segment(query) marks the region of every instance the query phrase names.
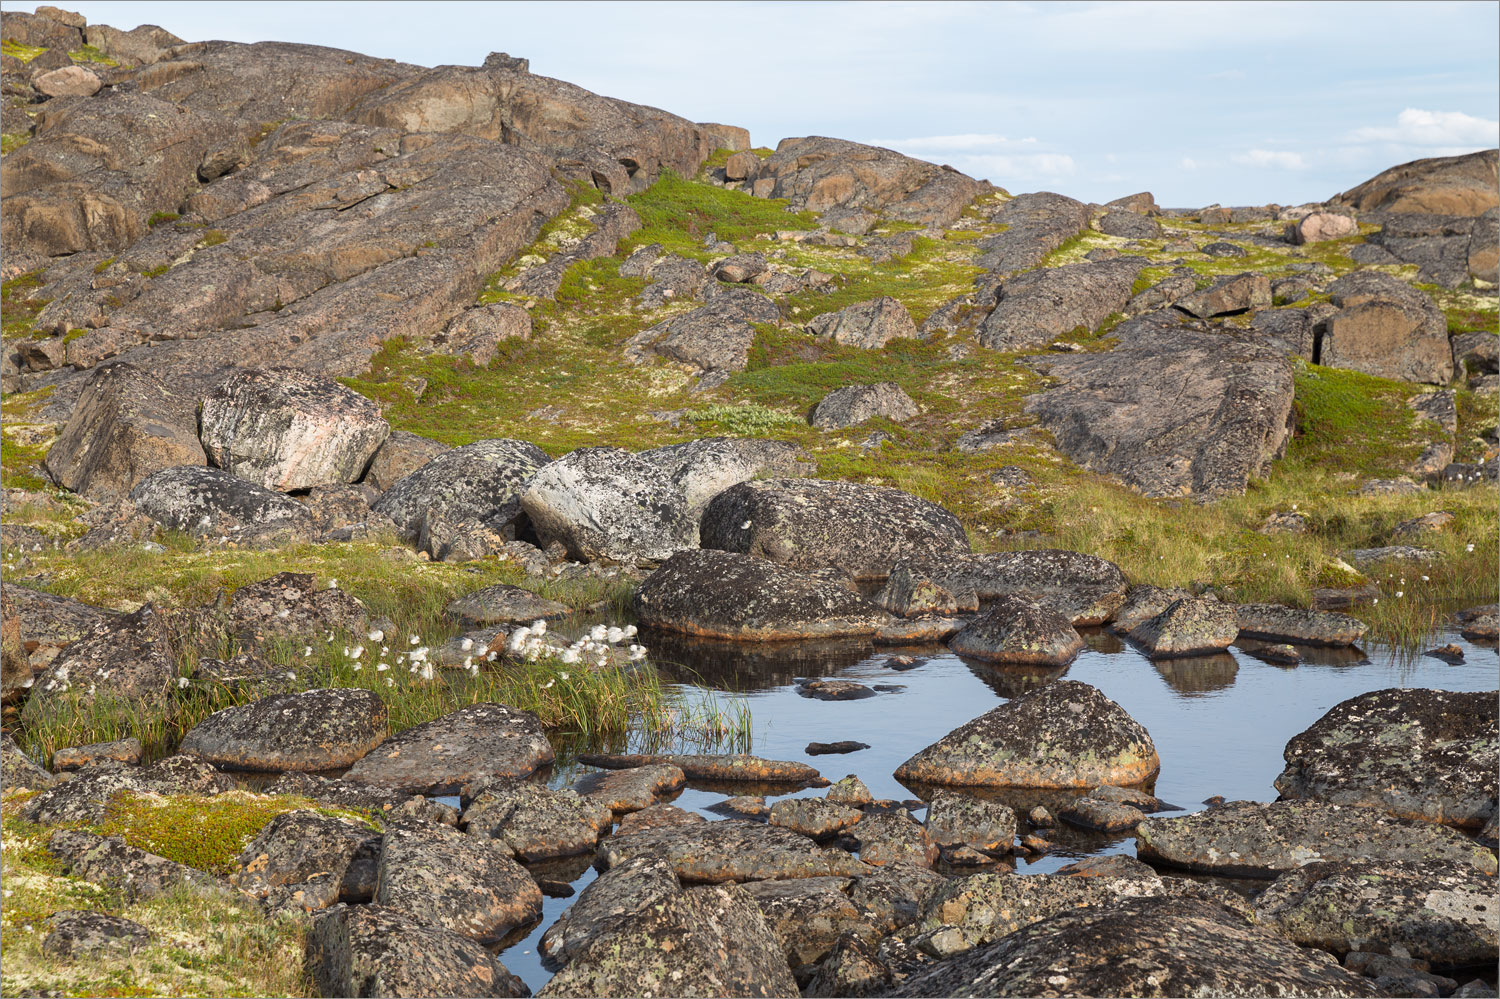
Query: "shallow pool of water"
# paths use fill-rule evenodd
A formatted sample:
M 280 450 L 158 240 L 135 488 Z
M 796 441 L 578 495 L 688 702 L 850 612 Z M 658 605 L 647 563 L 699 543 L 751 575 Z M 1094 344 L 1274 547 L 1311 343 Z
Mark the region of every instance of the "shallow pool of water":
M 1493 646 L 1478 646 L 1454 634 L 1435 637 L 1433 646 L 1453 642 L 1465 650 L 1465 661 L 1455 665 L 1430 656 L 1406 656 L 1376 645 L 1360 652 L 1299 647 L 1305 661 L 1294 667 L 1271 665 L 1252 654 L 1260 643 L 1245 642 L 1218 656 L 1154 663 L 1102 630 L 1088 635 L 1089 647 L 1067 668 L 1054 670 L 998 669 L 967 662 L 939 647 L 888 650 L 834 643 L 767 648 L 676 642 L 662 635 L 646 640 L 655 657 L 683 664 L 663 672 L 691 690 L 712 689 L 721 702 L 742 699 L 753 715 L 753 754 L 808 763 L 832 780 L 856 773 L 876 797 L 910 799 L 917 795 L 891 776 L 898 765 L 957 726 L 1027 690 L 1062 676 L 1096 686 L 1148 729 L 1162 762 L 1154 793 L 1185 811 L 1201 810 L 1207 797 L 1275 801 L 1284 744 L 1339 702 L 1365 692 L 1390 687 L 1430 687 L 1456 691 L 1494 690 L 1500 683 L 1500 657 Z M 1134 836 L 1106 836 L 1060 826 L 1048 832 L 1058 849 L 1033 861 L 1017 860 L 1017 873 L 1045 873 L 1091 853 L 1134 852 Z M 503 950 L 502 961 L 536 991 L 550 978 L 536 950 L 541 934 L 574 900 L 547 898 L 542 921 L 526 937 Z M 794 680 L 798 677 L 826 676 L 900 688 L 856 701 L 822 701 L 799 695 Z M 672 803 L 720 820 L 708 807 L 726 798 L 725 789 L 688 786 Z M 579 891 L 597 875 L 584 856 L 552 867 L 544 876 L 570 880 Z M 810 756 L 804 751 L 809 742 L 867 742 L 871 748 L 846 755 Z M 548 779 L 552 786 L 565 788 L 590 769 L 573 764 L 566 753 Z M 1023 793 L 995 796 L 1027 808 L 1032 799 Z M 823 790 L 804 790 L 795 795 L 823 795 Z

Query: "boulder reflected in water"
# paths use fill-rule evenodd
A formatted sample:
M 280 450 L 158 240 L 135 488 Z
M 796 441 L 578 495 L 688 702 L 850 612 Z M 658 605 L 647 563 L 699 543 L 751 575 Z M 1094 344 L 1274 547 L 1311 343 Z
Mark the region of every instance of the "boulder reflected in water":
M 787 642 L 734 642 L 693 637 L 657 630 L 643 631 L 640 640 L 647 648 L 663 679 L 668 682 L 698 685 L 724 691 L 747 693 L 769 690 L 792 685 L 797 677 L 828 677 L 869 657 L 874 650 L 869 639 L 834 639 Z
M 1234 685 L 1239 667 L 1235 658 L 1226 652 L 1212 655 L 1185 657 L 1155 660 L 1150 663 L 1172 689 L 1185 696 L 1199 696 L 1227 689 Z
M 969 670 L 998 695 L 1008 700 L 1042 687 L 1049 683 L 1066 675 L 1070 666 L 1046 667 L 1014 666 L 995 666 L 960 657 Z

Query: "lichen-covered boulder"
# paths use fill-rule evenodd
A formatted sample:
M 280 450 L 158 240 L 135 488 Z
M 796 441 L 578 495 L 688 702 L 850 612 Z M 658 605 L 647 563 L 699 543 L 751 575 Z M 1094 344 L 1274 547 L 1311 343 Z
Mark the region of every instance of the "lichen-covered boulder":
M 1162 658 L 1203 655 L 1225 650 L 1239 634 L 1233 606 L 1213 600 L 1194 598 L 1185 598 L 1174 601 L 1153 618 L 1130 630 L 1130 638 L 1141 645 L 1151 658 Z
M 227 899 L 232 891 L 217 878 L 188 866 L 150 853 L 130 845 L 118 836 L 102 836 L 80 829 L 67 828 L 54 832 L 48 842 L 48 852 L 58 859 L 65 873 L 101 885 L 118 893 L 126 902 L 178 893 Z
M 556 791 L 532 782 L 495 781 L 478 790 L 465 810 L 461 820 L 470 836 L 499 841 L 522 861 L 537 861 L 591 852 L 612 821 L 612 810 L 571 790 Z
M 1229 802 L 1195 814 L 1171 818 L 1148 818 L 1137 826 L 1137 853 L 1140 858 L 1164 865 L 1232 877 L 1271 877 L 1315 861 L 1441 861 L 1468 865 L 1485 874 L 1496 873 L 1495 854 L 1451 829 L 1419 821 L 1395 818 L 1374 808 L 1336 805 L 1312 801 L 1282 801 L 1266 804 L 1251 802 Z
M 809 838 L 785 828 L 740 821 L 724 821 L 645 832 L 627 837 L 607 839 L 600 844 L 597 863 L 602 867 L 612 867 L 638 857 L 666 858 L 682 881 L 719 883 L 729 881 L 769 880 L 826 876 L 860 876 L 871 868 L 840 849 L 817 847 Z
M 865 813 L 858 808 L 821 798 L 786 798 L 771 806 L 768 821 L 770 825 L 782 827 L 815 839 L 826 839 L 853 826 L 863 818 Z
M 757 478 L 797 476 L 812 469 L 813 464 L 809 455 L 798 446 L 788 442 L 750 438 L 730 438 L 719 437 L 701 439 L 639 452 L 636 457 L 661 468 L 673 484 L 681 489 L 686 504 L 688 520 L 692 522 L 696 544 L 697 528 L 704 509 L 713 498 L 727 489 L 742 482 Z
M 641 584 L 634 599 L 637 620 L 644 626 L 709 637 L 738 640 L 763 641 L 874 634 L 890 616 L 842 585 L 799 572 L 757 556 L 707 549 L 683 551 L 671 556 Z
M 841 345 L 872 349 L 881 348 L 894 338 L 917 338 L 918 332 L 906 308 L 896 299 L 886 296 L 818 316 L 807 325 L 808 332 L 822 339 L 827 339 Z
M 1115 612 L 1108 628 L 1119 634 L 1128 635 L 1137 627 L 1155 617 L 1178 599 L 1191 599 L 1193 594 L 1186 589 L 1157 587 L 1144 584 L 1130 585 L 1124 602 Z
M 882 417 L 895 422 L 905 422 L 918 414 L 917 406 L 895 381 L 866 385 L 850 385 L 835 390 L 823 398 L 812 410 L 808 421 L 815 427 L 826 430 L 843 429 L 858 425 L 876 417 Z
M 1063 665 L 1071 661 L 1084 646 L 1084 641 L 1066 616 L 1053 608 L 1020 596 L 1004 595 L 950 640 L 949 647 L 959 655 L 1001 665 Z
M 403 825 L 386 831 L 379 856 L 374 901 L 405 916 L 420 925 L 438 927 L 483 941 L 497 941 L 514 929 L 535 922 L 542 914 L 542 895 L 535 882 L 502 845 L 468 835 L 442 824 Z
M 1214 903 L 1190 898 L 1149 898 L 1123 899 L 1104 906 L 1077 908 L 1062 912 L 913 975 L 888 994 L 913 997 L 1030 996 L 1048 995 L 1161 997 L 1195 995 L 1372 996 L 1381 994 L 1372 982 L 1340 967 L 1331 955 L 1301 948 L 1272 932 L 1251 926 L 1243 917 Z
M 436 795 L 456 793 L 462 785 L 486 778 L 523 778 L 554 759 L 556 755 L 535 714 L 498 704 L 483 703 L 469 706 L 397 734 L 360 759 L 344 774 L 347 780 L 415 794 Z
M 1076 681 L 1056 680 L 973 719 L 907 760 L 895 772 L 903 782 L 955 786 L 1086 788 L 1106 784 L 1139 784 L 1159 771 L 1160 762 L 1148 732 L 1119 706 L 1093 687 Z
M 514 521 L 521 511 L 519 499 L 532 475 L 550 461 L 546 454 L 530 443 L 507 439 L 486 439 L 439 454 L 390 486 L 371 508 L 391 518 L 405 539 L 416 540 L 429 513 L 455 524 L 475 520 L 512 533 Z
M 810 968 L 827 955 L 840 935 L 849 931 L 875 940 L 877 931 L 846 893 L 852 882 L 845 878 L 810 878 L 787 881 L 747 882 L 743 888 L 759 908 L 768 926 L 782 945 L 788 965 L 793 969 Z
M 1044 346 L 1072 333 L 1079 326 L 1093 333 L 1111 314 L 1122 310 L 1129 301 L 1134 281 L 1145 262 L 1143 258 L 1123 258 L 1105 261 L 1070 264 L 1058 267 L 1037 269 L 1003 282 L 998 303 L 979 328 L 980 343 L 997 350 L 1023 350 Z
M 714 781 L 773 783 L 791 783 L 825 787 L 827 783 L 813 767 L 797 762 L 772 760 L 748 754 L 579 754 L 578 761 L 583 764 L 614 769 L 636 768 L 657 765 L 667 765 L 678 768 L 688 777 Z
M 1442 863 L 1356 862 L 1311 863 L 1282 875 L 1254 900 L 1257 922 L 1300 944 L 1342 954 L 1357 951 L 1413 958 L 1444 967 L 1495 963 L 1500 945 L 1500 908 L 1495 905 L 1495 880 L 1467 865 Z
M 110 797 L 120 793 L 213 796 L 233 789 L 235 782 L 204 761 L 183 755 L 173 755 L 143 767 L 95 768 L 73 775 L 26 802 L 20 814 L 28 821 L 43 824 L 87 824 L 99 822 L 106 813 Z
M 130 492 L 130 500 L 140 512 L 164 527 L 215 540 L 226 537 L 239 541 L 270 543 L 311 539 L 317 533 L 316 521 L 305 505 L 288 496 L 243 479 L 221 469 L 197 466 L 167 468 L 140 480 Z
M 933 795 L 928 807 L 925 824 L 930 839 L 943 851 L 966 847 L 985 854 L 996 855 L 1009 853 L 1014 845 L 1017 827 L 1015 812 L 1006 804 L 941 790 Z
M 363 886 L 357 883 L 368 870 L 354 870 L 356 861 L 363 861 L 366 868 L 372 867 L 379 850 L 381 835 L 365 825 L 310 809 L 301 809 L 281 814 L 267 823 L 238 857 L 228 882 L 262 900 L 282 895 L 291 900 L 302 885 L 322 881 L 332 889 L 325 894 L 305 890 L 301 900 L 311 900 L 314 896 L 351 901 L 368 901 L 368 894 L 360 897 Z M 305 905 L 304 911 L 325 906 Z
M 758 164 L 756 177 L 769 184 L 766 190 L 757 185 L 755 193 L 776 198 L 787 198 L 794 209 L 825 213 L 854 213 L 858 210 L 877 211 L 889 218 L 932 225 L 950 225 L 975 197 L 985 192 L 986 185 L 948 167 L 942 167 L 883 148 L 825 136 L 785 137 L 772 155 Z
M 929 836 L 925 827 L 903 811 L 897 812 L 869 811 L 851 833 L 859 843 L 859 855 L 862 862 L 878 867 L 899 863 L 931 868 L 939 856 L 939 847 Z
M 42 942 L 42 950 L 65 959 L 105 954 L 111 952 L 121 955 L 132 953 L 149 943 L 152 935 L 145 926 L 120 916 L 91 910 L 64 910 L 53 913 L 46 921 L 50 931 Z
M 1221 279 L 1203 290 L 1179 298 L 1173 303 L 1174 307 L 1193 316 L 1206 319 L 1216 316 L 1240 313 L 1254 309 L 1269 308 L 1272 304 L 1272 293 L 1269 279 L 1262 274 L 1246 273 Z
M 565 547 L 570 557 L 583 561 L 608 560 L 627 563 L 661 560 L 694 545 L 696 530 L 688 515 L 685 496 L 660 467 L 620 448 L 595 447 L 579 449 L 543 467 L 531 478 L 520 502 L 544 547 L 556 541 Z
M 274 576 L 239 587 L 230 595 L 221 620 L 225 630 L 243 644 L 261 646 L 273 639 L 320 635 L 330 632 L 364 633 L 367 623 L 366 612 L 359 600 L 335 585 L 318 586 L 312 573 L 281 572 Z
M 390 429 L 374 402 L 335 382 L 292 369 L 261 371 L 241 369 L 220 382 L 203 398 L 199 434 L 210 463 L 249 481 L 282 492 L 358 481 Z
M 740 483 L 715 497 L 705 509 L 701 524 L 701 544 L 706 548 L 756 555 L 796 570 L 837 566 L 858 579 L 884 579 L 898 560 L 913 556 L 942 556 L 970 551 L 967 536 L 957 517 L 941 507 L 894 488 L 849 482 L 808 479 L 773 479 Z
M 583 891 L 577 901 L 545 935 L 541 947 L 550 959 L 564 966 L 537 995 L 586 997 L 603 995 L 739 997 L 797 997 L 799 993 L 786 960 L 784 948 L 749 895 L 738 885 L 717 885 L 683 889 L 667 864 L 650 857 L 609 869 Z M 626 838 L 634 841 L 651 833 Z
M 496 584 L 467 594 L 449 603 L 444 612 L 466 628 L 478 628 L 493 625 L 528 623 L 541 619 L 551 619 L 571 613 L 572 607 L 543 597 L 532 591 L 508 584 Z
M 1346 646 L 1356 644 L 1369 627 L 1359 619 L 1341 613 L 1293 608 L 1275 604 L 1240 604 L 1233 607 L 1239 635 L 1264 641 L 1331 646 Z
M 35 724 L 57 712 L 70 710 L 73 704 L 111 702 L 156 707 L 164 705 L 176 678 L 173 637 L 162 618 L 149 603 L 131 614 L 103 621 L 87 636 L 66 647 L 35 679 L 21 714 L 24 721 Z
M 348 766 L 379 745 L 388 735 L 387 708 L 377 694 L 361 688 L 317 689 L 267 697 L 248 704 L 228 707 L 208 716 L 183 737 L 178 752 L 197 757 L 224 769 L 259 771 L 323 771 Z
M 643 766 L 611 771 L 600 771 L 585 775 L 572 788 L 584 799 L 597 802 L 617 816 L 651 807 L 662 797 L 680 789 L 685 783 L 685 773 L 678 767 L 668 764 L 649 764 Z
M 1109 619 L 1124 600 L 1128 585 L 1122 570 L 1113 563 L 1093 555 L 1057 549 L 1042 549 L 991 553 L 953 553 L 936 557 L 913 557 L 896 564 L 918 578 L 924 578 L 955 595 L 957 610 L 976 610 L 980 604 L 1008 596 L 1024 597 L 1061 612 L 1076 626 L 1100 625 Z
M 383 493 L 403 478 L 439 456 L 451 450 L 449 446 L 407 431 L 394 430 L 374 453 L 362 482 Z
M 1283 753 L 1287 766 L 1274 784 L 1283 797 L 1379 807 L 1395 815 L 1477 829 L 1496 815 L 1497 774 L 1500 770 L 1500 728 L 1494 691 L 1465 693 L 1419 688 L 1394 688 L 1364 693 L 1337 704 L 1305 731 L 1290 739 Z
M 415 997 L 442 995 L 511 999 L 529 995 L 529 989 L 481 944 L 462 935 L 422 923 L 383 906 L 365 905 L 350 906 L 340 905 L 316 917 L 308 931 L 304 962 L 321 995 Z
M 21 750 L 8 731 L 0 733 L 0 781 L 6 789 L 29 790 L 44 790 L 56 783 L 57 778 Z

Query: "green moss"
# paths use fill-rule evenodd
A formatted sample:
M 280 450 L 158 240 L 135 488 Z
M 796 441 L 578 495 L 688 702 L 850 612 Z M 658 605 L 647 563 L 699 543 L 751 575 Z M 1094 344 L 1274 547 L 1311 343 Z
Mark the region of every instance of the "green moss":
M 35 318 L 50 301 L 36 296 L 35 291 L 43 286 L 44 280 L 40 271 L 34 271 L 0 283 L 0 326 L 3 330 L 4 339 L 28 338 L 33 335 Z
M 159 277 L 167 273 L 171 268 L 171 263 L 165 263 L 141 272 L 144 277 L 151 279 Z
M 0 133 L 0 156 L 6 155 L 28 143 L 30 136 L 24 133 Z
M 153 227 L 165 223 L 170 223 L 178 221 L 180 217 L 179 213 L 164 211 L 156 211 L 151 214 L 148 219 L 148 226 Z
M 648 189 L 625 199 L 641 218 L 643 226 L 626 241 L 625 251 L 653 243 L 660 243 L 666 251 L 703 260 L 714 255 L 701 244 L 709 233 L 735 244 L 771 236 L 778 230 L 804 230 L 817 228 L 817 218 L 810 212 L 790 213 L 784 200 L 757 199 L 745 193 L 683 179 L 671 171 L 664 171 L 657 182 Z
M 800 426 L 802 422 L 797 417 L 753 403 L 736 405 L 714 405 L 688 411 L 685 415 L 704 436 L 720 435 L 750 437 L 765 437 L 774 436 L 776 430 L 789 426 Z
M 47 51 L 46 47 L 27 46 L 12 39 L 4 39 L 0 44 L 0 54 L 11 56 L 18 59 L 24 63 L 28 63 L 41 54 Z
M 113 66 L 120 65 L 115 60 L 93 45 L 86 44 L 76 50 L 69 51 L 69 55 L 74 63 L 92 63 Z
M 1441 429 L 1429 421 L 1415 421 L 1406 400 L 1419 391 L 1416 387 L 1356 372 L 1298 362 L 1295 393 L 1296 434 L 1288 449 L 1288 460 L 1369 477 L 1401 476 L 1427 443 L 1445 437 Z
M 210 230 L 201 236 L 198 242 L 198 247 L 210 247 L 222 244 L 229 238 L 222 231 L 216 230 Z
M 115 262 L 116 258 L 112 256 L 102 260 L 94 266 L 94 274 L 101 274 L 105 271 Z

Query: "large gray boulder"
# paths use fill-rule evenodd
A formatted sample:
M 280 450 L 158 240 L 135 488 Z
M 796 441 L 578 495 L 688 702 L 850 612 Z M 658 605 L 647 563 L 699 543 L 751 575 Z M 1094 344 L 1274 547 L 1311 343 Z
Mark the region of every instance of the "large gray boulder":
M 1106 905 L 1071 909 L 919 972 L 886 994 L 919 997 L 1016 996 L 1185 996 L 1189 995 L 1372 996 L 1383 994 L 1370 981 L 1340 967 L 1332 955 L 1304 949 L 1274 933 L 1249 924 L 1241 915 L 1212 902 L 1189 898 L 1151 897 L 1123 899 Z
M 1173 303 L 1174 307 L 1195 317 L 1205 319 L 1217 316 L 1235 314 L 1257 309 L 1269 308 L 1272 304 L 1272 292 L 1269 279 L 1262 274 L 1246 273 L 1221 279 L 1203 290 L 1176 299 Z
M 949 647 L 959 655 L 1002 665 L 1057 666 L 1070 662 L 1084 646 L 1084 640 L 1073 627 L 1068 617 L 1053 608 L 1023 597 L 1007 595 L 995 601 L 986 612 L 970 623 L 949 641 Z
M 379 492 L 383 492 L 433 459 L 451 450 L 449 446 L 407 431 L 396 430 L 391 432 L 372 457 L 363 482 Z
M 45 719 L 77 710 L 80 704 L 102 708 L 154 710 L 164 707 L 177 676 L 173 638 L 164 620 L 149 602 L 133 613 L 101 622 L 85 637 L 68 646 L 37 676 L 22 710 L 22 719 L 29 724 L 41 724 Z
M 579 449 L 541 468 L 530 479 L 520 502 L 542 544 L 562 543 L 570 557 L 582 561 L 608 560 L 626 563 L 658 561 L 695 544 L 696 525 L 690 520 L 684 494 L 661 467 L 620 448 L 596 447 Z
M 720 383 L 734 372 L 744 370 L 757 332 L 746 316 L 738 310 L 717 305 L 709 305 L 668 318 L 644 330 L 628 341 L 626 357 L 640 362 L 649 354 L 691 366 L 701 372 L 707 382 Z
M 873 869 L 841 849 L 820 847 L 807 837 L 780 826 L 738 821 L 721 821 L 640 832 L 626 837 L 605 839 L 600 845 L 597 865 L 608 869 L 641 857 L 666 859 L 683 882 L 709 882 L 797 879 L 822 876 L 851 877 L 871 873 Z
M 1358 619 L 1341 613 L 1294 608 L 1276 604 L 1240 604 L 1233 607 L 1240 635 L 1265 641 L 1331 646 L 1348 646 L 1356 644 L 1369 627 Z
M 324 908 L 340 899 L 365 901 L 370 896 L 366 882 L 380 847 L 380 834 L 360 822 L 325 814 L 314 809 L 300 809 L 280 814 L 265 825 L 238 857 L 228 879 L 234 886 L 268 903 L 268 907 L 312 910 Z
M 1160 224 L 1146 215 L 1128 210 L 1109 211 L 1099 219 L 1098 226 L 1099 230 L 1108 235 L 1130 239 L 1154 239 L 1161 238 L 1162 232 Z
M 668 559 L 640 585 L 634 600 L 637 620 L 644 626 L 713 638 L 770 641 L 822 637 L 872 635 L 889 619 L 886 613 L 841 584 L 797 571 L 752 555 L 704 549 L 679 552 Z
M 903 782 L 952 786 L 1091 788 L 1104 784 L 1133 785 L 1151 778 L 1159 769 L 1159 760 L 1148 732 L 1117 704 L 1089 685 L 1068 680 L 1057 680 L 1010 701 L 966 723 L 902 763 L 895 774 Z
M 1339 703 L 1287 744 L 1284 754 L 1287 766 L 1274 783 L 1283 797 L 1379 807 L 1393 814 L 1477 830 L 1495 817 L 1500 762 L 1495 692 L 1461 693 L 1430 689 L 1394 688 L 1364 693 Z
M 1043 346 L 1074 333 L 1079 327 L 1092 334 L 1111 314 L 1122 311 L 1129 300 L 1134 282 L 1145 261 L 1141 258 L 1123 258 L 1107 261 L 1072 264 L 1059 267 L 1038 269 L 1003 282 L 997 305 L 979 328 L 979 341 L 985 346 L 996 350 L 1015 351 Z
M 1173 601 L 1154 617 L 1130 629 L 1130 638 L 1141 645 L 1150 657 L 1155 658 L 1207 655 L 1226 649 L 1238 636 L 1238 627 L 1233 606 L 1204 598 L 1182 598 Z
M 268 697 L 251 703 L 222 709 L 202 721 L 183 737 L 178 752 L 198 757 L 224 769 L 259 771 L 322 771 L 348 766 L 380 744 L 387 737 L 387 709 L 373 691 L 353 688 L 314 690 Z
M 698 525 L 704 509 L 713 498 L 734 485 L 756 478 L 792 477 L 809 471 L 814 467 L 810 456 L 795 444 L 773 440 L 716 437 L 697 440 L 638 452 L 636 457 L 662 469 L 670 480 L 682 493 L 686 506 L 687 519 L 693 524 L 693 544 L 697 545 Z
M 772 182 L 765 196 L 788 199 L 791 208 L 822 213 L 835 209 L 868 209 L 894 219 L 931 225 L 949 225 L 988 186 L 948 167 L 941 167 L 885 149 L 821 135 L 782 139 L 775 153 L 758 164 L 757 178 Z
M 500 842 L 519 859 L 529 862 L 593 852 L 601 835 L 609 830 L 612 820 L 612 811 L 595 800 L 583 797 L 571 790 L 556 791 L 531 781 L 495 781 L 475 791 L 460 820 L 469 835 Z
M 318 378 L 295 370 L 278 369 L 265 371 L 238 370 L 214 387 L 202 401 L 200 438 L 211 463 L 249 481 L 283 492 L 358 481 L 390 429 L 374 402 L 329 379 Z
M 463 785 L 485 778 L 523 778 L 554 759 L 555 754 L 535 714 L 496 704 L 481 702 L 398 733 L 359 760 L 345 773 L 346 780 L 415 794 L 434 795 L 457 793 Z
M 1446 385 L 1453 377 L 1453 364 L 1445 315 L 1427 295 L 1394 276 L 1376 271 L 1362 269 L 1338 279 L 1328 289 L 1330 299 L 1341 310 L 1329 317 L 1320 345 L 1319 363 L 1392 379 Z
M 893 488 L 848 482 L 810 479 L 773 479 L 740 483 L 715 497 L 704 511 L 701 526 L 702 547 L 756 555 L 795 569 L 839 568 L 858 579 L 881 579 L 888 575 L 892 565 L 902 557 L 946 555 L 970 550 L 966 533 L 954 514 L 934 504 Z
M 1289 439 L 1294 379 L 1290 362 L 1277 350 L 1243 341 L 1199 324 L 1181 324 L 1158 313 L 1125 322 L 1111 333 L 1120 345 L 1106 352 L 1038 357 L 1035 365 L 1061 383 L 1027 399 L 1025 411 L 1035 414 L 1069 457 L 1090 470 L 1115 475 L 1127 485 L 1148 496 L 1222 496 L 1242 493 L 1251 478 L 1264 476 Z
M 87 377 L 72 415 L 44 459 L 44 467 L 60 485 L 102 503 L 124 499 L 143 478 L 167 468 L 205 464 L 205 456 L 197 434 L 197 417 L 193 401 L 170 392 L 156 376 L 133 365 L 122 363 L 99 368 Z
M 1228 877 L 1271 877 L 1316 861 L 1440 861 L 1467 865 L 1486 875 L 1496 872 L 1495 854 L 1456 831 L 1429 823 L 1392 817 L 1378 809 L 1294 800 L 1267 804 L 1243 801 L 1225 803 L 1195 814 L 1171 818 L 1148 818 L 1137 826 L 1137 856 L 1157 864 Z
M 1008 596 L 1024 597 L 1057 610 L 1077 626 L 1092 626 L 1106 623 L 1124 602 L 1128 584 L 1119 566 L 1098 556 L 1058 549 L 1041 549 L 1006 552 L 958 553 L 932 557 L 914 556 L 896 564 L 913 578 L 926 579 L 954 595 L 958 610 L 975 610 L 982 603 Z
M 550 461 L 546 454 L 528 442 L 505 439 L 486 439 L 442 453 L 392 485 L 373 505 L 374 510 L 391 518 L 403 536 L 413 540 L 420 534 L 424 520 L 431 514 L 455 524 L 473 520 L 500 530 L 513 529 L 514 521 L 521 511 L 520 497 L 533 474 Z
M 165 469 L 140 481 L 130 493 L 130 501 L 143 514 L 167 528 L 217 540 L 227 536 L 241 541 L 290 541 L 311 538 L 316 532 L 316 522 L 305 505 L 287 496 L 217 468 L 184 466 Z
M 873 300 L 849 306 L 835 312 L 825 313 L 813 319 L 807 326 L 807 331 L 815 336 L 841 345 L 872 349 L 881 348 L 894 338 L 917 338 L 918 332 L 905 306 L 892 297 L 884 296 Z
M 374 901 L 410 918 L 419 925 L 434 926 L 486 942 L 497 942 L 514 929 L 534 923 L 542 914 L 542 895 L 534 880 L 503 845 L 465 834 L 442 823 L 405 824 L 385 831 L 377 867 Z
M 1050 192 L 1037 192 L 1020 195 L 1006 202 L 993 216 L 993 220 L 1006 226 L 1004 230 L 979 242 L 982 253 L 976 264 L 990 269 L 1000 278 L 1030 270 L 1041 264 L 1046 255 L 1088 228 L 1090 216 L 1088 206 L 1071 198 Z
M 894 422 L 905 422 L 918 414 L 917 406 L 896 382 L 883 382 L 875 384 L 846 386 L 829 393 L 815 406 L 809 418 L 810 424 L 821 429 L 842 429 L 857 425 L 876 417 L 883 417 Z

